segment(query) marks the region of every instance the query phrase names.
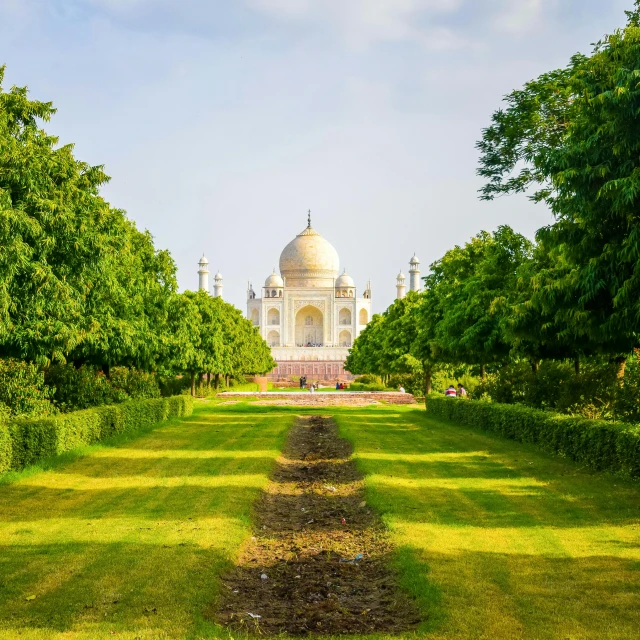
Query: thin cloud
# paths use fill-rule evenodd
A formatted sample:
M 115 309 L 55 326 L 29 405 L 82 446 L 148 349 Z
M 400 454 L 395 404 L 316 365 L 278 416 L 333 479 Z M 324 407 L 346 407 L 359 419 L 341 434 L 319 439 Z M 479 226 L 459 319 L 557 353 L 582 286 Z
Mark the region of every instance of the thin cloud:
M 544 17 L 546 5 L 551 4 L 542 0 L 511 0 L 506 2 L 501 12 L 494 18 L 493 23 L 494 27 L 501 31 L 516 33 L 521 33 L 539 27 Z
M 326 27 L 336 32 L 350 47 L 362 49 L 377 43 L 392 42 L 416 42 L 431 50 L 442 50 L 463 44 L 465 39 L 450 28 L 438 24 L 438 18 L 455 14 L 464 5 L 464 0 L 261 0 L 248 0 L 248 5 L 258 11 L 281 21 Z

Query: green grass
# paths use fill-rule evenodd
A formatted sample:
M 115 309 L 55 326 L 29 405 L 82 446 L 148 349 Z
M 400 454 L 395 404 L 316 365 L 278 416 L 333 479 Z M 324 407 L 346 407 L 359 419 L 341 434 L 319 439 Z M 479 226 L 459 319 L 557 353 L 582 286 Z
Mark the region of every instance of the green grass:
M 628 639 L 637 637 L 640 626 L 640 486 L 601 474 L 590 474 L 568 461 L 541 453 L 533 448 L 481 432 L 428 419 L 422 408 L 387 407 L 349 413 L 336 412 L 342 434 L 354 443 L 360 467 L 367 475 L 368 501 L 382 513 L 399 548 L 398 562 L 407 587 L 418 597 L 429 619 L 422 632 L 431 639 L 450 639 Z
M 417 635 L 429 639 L 562 639 L 628 639 L 636 637 L 640 622 L 640 486 L 601 474 L 591 474 L 570 462 L 489 434 L 428 419 L 422 407 L 383 405 L 363 408 L 271 407 L 248 404 L 220 405 L 202 402 L 192 417 L 162 425 L 139 435 L 86 449 L 8 477 L 0 490 L 0 638 L 91 640 L 110 637 L 132 639 L 227 637 L 206 619 L 216 595 L 220 573 L 233 562 L 250 529 L 250 508 L 266 479 L 296 414 L 325 413 L 336 417 L 343 435 L 354 443 L 358 463 L 367 474 L 367 501 L 383 514 L 398 548 L 396 561 L 406 588 L 416 596 L 428 619 Z
M 4 638 L 106 638 L 114 632 L 121 638 L 183 638 L 212 632 L 212 627 L 202 616 L 215 597 L 218 574 L 234 560 L 239 545 L 248 536 L 250 507 L 264 484 L 294 416 L 285 413 L 254 415 L 199 408 L 192 417 L 161 426 L 115 447 L 96 447 L 39 473 L 32 469 L 11 477 L 12 482 L 0 487 L 0 636 Z

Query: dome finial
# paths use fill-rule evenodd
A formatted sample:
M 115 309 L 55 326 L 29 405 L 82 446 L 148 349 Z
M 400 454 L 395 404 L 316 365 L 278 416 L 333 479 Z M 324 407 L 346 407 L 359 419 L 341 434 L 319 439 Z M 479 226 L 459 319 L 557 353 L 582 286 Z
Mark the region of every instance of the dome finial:
M 309 208 L 308 213 L 308 224 L 307 228 L 311 229 L 311 212 Z

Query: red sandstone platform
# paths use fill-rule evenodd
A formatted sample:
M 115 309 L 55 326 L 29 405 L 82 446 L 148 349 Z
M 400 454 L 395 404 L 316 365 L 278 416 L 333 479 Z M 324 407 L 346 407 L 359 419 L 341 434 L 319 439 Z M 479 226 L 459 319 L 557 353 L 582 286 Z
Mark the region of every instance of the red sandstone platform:
M 217 397 L 221 399 L 232 398 L 256 398 L 257 403 L 264 404 L 297 405 L 343 405 L 360 406 L 368 404 L 384 403 L 391 404 L 412 404 L 416 403 L 414 396 L 408 393 L 392 392 L 325 392 L 319 391 L 314 393 L 306 392 L 221 392 Z

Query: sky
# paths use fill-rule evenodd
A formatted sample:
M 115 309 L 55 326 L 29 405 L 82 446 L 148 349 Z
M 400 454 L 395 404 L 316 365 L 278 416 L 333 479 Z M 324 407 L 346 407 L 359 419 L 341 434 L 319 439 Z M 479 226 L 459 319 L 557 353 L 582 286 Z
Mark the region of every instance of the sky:
M 359 296 L 371 278 L 374 311 L 381 312 L 394 300 L 396 275 L 416 252 L 425 274 L 430 263 L 479 232 L 505 223 L 529 237 L 552 220 L 548 210 L 520 195 L 489 202 L 479 201 L 478 155 L 475 145 L 504 95 L 545 71 L 564 66 L 574 52 L 589 53 L 592 44 L 624 23 L 633 0 L 0 0 L 0 64 L 7 64 L 4 86 L 28 86 L 34 99 L 52 101 L 59 111 L 45 127 L 65 144 L 74 143 L 78 159 L 103 166 L 112 179 L 103 191 L 105 198 L 154 235 L 156 247 L 169 249 L 177 264 L 180 290 L 198 288 L 197 260 L 205 252 L 213 273 L 219 269 L 224 277 L 224 298 L 245 310 L 247 280 L 258 290 L 277 263 L 283 247 L 305 227 L 308 208 L 315 228 L 337 248 L 343 268 L 355 279 Z

